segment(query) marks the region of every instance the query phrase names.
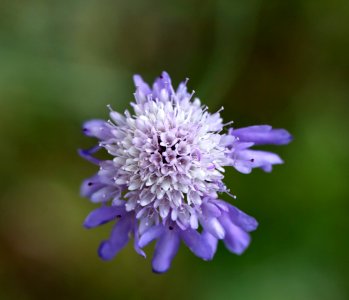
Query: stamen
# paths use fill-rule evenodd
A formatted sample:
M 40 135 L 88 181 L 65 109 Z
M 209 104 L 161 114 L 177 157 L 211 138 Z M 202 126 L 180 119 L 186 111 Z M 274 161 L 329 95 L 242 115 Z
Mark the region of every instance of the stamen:
M 190 101 L 195 93 L 195 90 L 193 90 L 189 97 L 189 99 Z
M 219 113 L 224 110 L 224 109 L 223 105 L 216 113 Z
M 234 121 L 229 121 L 231 122 L 224 123 L 223 126 L 224 127 L 225 127 L 234 123 Z

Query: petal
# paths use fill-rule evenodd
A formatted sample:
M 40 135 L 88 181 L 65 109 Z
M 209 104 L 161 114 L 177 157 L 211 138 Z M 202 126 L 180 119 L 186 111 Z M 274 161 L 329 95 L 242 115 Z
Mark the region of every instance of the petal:
M 146 258 L 146 255 L 144 251 L 140 248 L 139 243 L 139 234 L 136 222 L 134 228 L 134 248 L 137 253 L 145 258 Z
M 220 117 L 220 113 L 219 112 L 215 112 L 217 113 L 211 114 L 207 117 L 207 125 L 209 130 L 212 131 L 218 131 L 222 130 L 223 126 L 222 121 L 224 120 Z
M 229 220 L 237 226 L 244 230 L 244 231 L 249 232 L 254 231 L 258 227 L 258 223 L 256 219 L 248 215 L 234 206 L 222 200 L 216 199 L 215 198 L 214 203 L 222 209 L 222 213 L 224 217 L 228 217 Z
M 143 78 L 139 75 L 135 75 L 133 76 L 134 84 L 139 92 L 145 96 L 151 93 L 151 90 L 149 86 L 146 82 L 144 82 Z
M 179 84 L 177 88 L 176 93 L 178 97 L 183 98 L 187 96 L 188 95 L 187 90 L 187 83 L 189 79 L 187 77 L 187 79 Z
M 83 131 L 86 136 L 93 137 L 103 140 L 110 138 L 112 135 L 109 126 L 108 128 L 108 123 L 103 120 L 92 120 L 85 122 L 83 125 Z
M 105 202 L 107 201 L 115 195 L 119 191 L 113 186 L 104 186 L 95 192 L 90 196 L 91 202 L 96 203 Z
M 163 226 L 157 225 L 147 229 L 141 236 L 138 242 L 139 247 L 143 248 L 144 247 L 154 240 L 158 238 L 162 234 L 164 229 Z
M 111 109 L 113 108 L 109 107 L 110 108 L 110 112 L 109 115 L 112 121 L 117 125 L 122 126 L 127 124 L 126 117 L 118 112 Z M 119 136 L 114 134 L 115 137 L 119 137 Z M 115 129 L 114 128 L 113 132 L 116 133 Z
M 212 217 L 210 218 L 202 218 L 201 217 L 200 222 L 204 229 L 214 236 L 215 237 L 219 239 L 223 239 L 225 235 L 225 231 L 221 224 L 220 223 L 217 218 Z
M 198 218 L 196 214 L 197 213 L 192 213 L 190 217 L 190 225 L 192 229 L 197 229 L 199 226 L 198 222 Z
M 101 207 L 96 209 L 91 212 L 86 218 L 84 222 L 84 227 L 88 229 L 93 228 L 106 223 L 114 219 L 118 216 L 121 216 L 125 211 L 124 207 L 108 206 L 103 206 Z
M 195 205 L 200 205 L 202 202 L 201 197 L 198 192 L 194 191 L 190 191 L 187 195 L 187 198 L 188 204 L 193 203 Z
M 211 234 L 205 230 L 203 230 L 202 235 L 202 237 L 206 242 L 209 246 L 211 251 L 212 259 L 216 252 L 218 243 L 218 239 Z
M 231 221 L 236 225 L 240 227 L 244 230 L 248 232 L 253 231 L 258 227 L 258 223 L 256 219 L 248 215 L 234 206 L 228 204 L 229 208 L 229 216 Z
M 133 221 L 131 216 L 123 216 L 119 221 L 114 227 L 111 233 L 110 239 L 102 242 L 98 250 L 99 256 L 104 260 L 109 260 L 113 259 L 120 250 L 125 247 L 129 240 L 129 233 L 132 228 Z
M 251 162 L 249 161 L 240 160 L 236 159 L 233 164 L 232 166 L 239 172 L 243 174 L 247 174 L 251 173 L 252 169 Z
M 255 168 L 262 168 L 264 171 L 269 172 L 272 170 L 272 165 L 277 164 L 281 164 L 284 162 L 283 161 L 278 155 L 271 152 L 262 151 L 256 150 L 242 150 L 244 151 L 239 151 L 236 156 L 236 166 L 243 165 L 246 167 Z M 235 168 L 240 171 L 239 168 L 238 168 L 234 165 Z
M 208 202 L 207 202 L 203 204 L 202 207 L 203 214 L 208 217 L 216 217 L 216 218 L 220 216 L 221 215 L 221 211 L 217 206 L 212 203 Z
M 78 149 L 78 154 L 84 159 L 96 165 L 99 165 L 101 161 L 98 159 L 92 156 L 92 154 L 96 153 L 102 147 L 98 146 L 95 146 L 95 147 L 88 149 L 84 150 L 82 149 Z
M 88 198 L 94 193 L 100 189 L 104 186 L 100 181 L 99 177 L 97 176 L 93 176 L 83 181 L 83 182 L 80 189 L 80 194 L 82 197 L 86 197 Z
M 248 233 L 246 232 L 241 228 L 232 223 L 229 219 L 227 215 L 223 215 L 223 216 L 219 218 L 220 223 L 221 223 L 225 230 L 226 234 L 224 240 L 225 245 L 230 252 L 237 254 L 242 254 L 244 251 L 248 246 L 250 242 L 250 237 Z
M 233 136 L 229 134 L 223 134 L 225 135 L 221 135 L 220 145 L 226 147 L 233 145 L 236 141 L 236 138 Z
M 292 137 L 289 132 L 284 129 L 272 129 L 272 127 L 268 125 L 261 125 L 257 126 L 253 126 L 237 129 L 232 131 L 232 134 L 236 137 L 238 137 L 240 141 L 245 142 L 253 142 L 257 145 L 263 145 L 267 144 L 282 145 L 287 144 L 292 141 Z
M 216 250 L 211 247 L 211 245 L 205 236 L 203 236 L 195 230 L 191 229 L 188 229 L 180 232 L 182 233 L 180 233 L 182 239 L 189 249 L 197 256 L 203 259 L 204 260 L 211 260 L 213 257 L 215 251 L 213 250 Z M 213 237 L 212 234 L 211 237 Z
M 158 273 L 163 273 L 167 271 L 170 267 L 171 263 L 177 252 L 179 248 L 180 243 L 180 239 L 178 233 L 174 230 L 166 230 L 161 236 L 158 241 L 155 247 L 155 250 L 152 262 L 152 266 L 153 272 Z
M 171 79 L 167 72 L 163 71 L 165 72 L 162 72 L 161 76 L 156 79 L 153 85 L 153 89 L 154 97 L 161 99 L 164 98 L 162 94 L 163 93 L 162 90 L 165 90 L 169 96 L 173 94 L 173 88 L 171 84 Z

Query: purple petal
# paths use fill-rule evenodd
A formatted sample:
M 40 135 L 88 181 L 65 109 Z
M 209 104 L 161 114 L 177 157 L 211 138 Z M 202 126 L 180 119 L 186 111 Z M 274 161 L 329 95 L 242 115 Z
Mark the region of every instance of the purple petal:
M 104 186 L 95 192 L 90 196 L 91 202 L 96 203 L 106 202 L 107 201 L 117 195 L 118 191 L 118 189 L 113 186 Z
M 241 168 L 242 166 L 248 170 L 248 168 L 262 168 L 264 171 L 269 172 L 272 170 L 272 165 L 277 164 L 282 164 L 283 162 L 281 158 L 276 154 L 270 152 L 255 150 L 244 150 L 240 151 L 236 154 L 234 167 L 240 172 L 245 173 L 245 169 Z
M 231 221 L 236 225 L 240 227 L 244 230 L 248 232 L 253 231 L 258 227 L 258 223 L 256 219 L 248 215 L 244 212 L 240 210 L 236 207 L 225 201 L 218 199 L 213 199 L 215 200 L 211 200 L 214 204 L 220 208 L 223 214 L 228 215 Z
M 179 100 L 183 100 L 182 99 L 189 96 L 187 92 L 187 85 L 186 87 L 188 80 L 188 79 L 184 81 L 179 84 L 177 89 L 176 92 L 176 96 L 177 96 Z
M 167 72 L 163 71 L 165 72 L 162 72 L 161 76 L 156 79 L 153 85 L 153 89 L 154 97 L 159 98 L 161 98 L 161 93 L 164 89 L 170 96 L 173 92 L 173 88 L 171 84 L 171 79 Z
M 83 127 L 83 131 L 86 136 L 93 137 L 103 140 L 110 138 L 112 135 L 110 130 L 108 126 L 108 123 L 103 120 L 97 120 L 99 119 L 95 120 L 91 120 L 84 123 Z
M 134 75 L 133 78 L 135 86 L 145 95 L 147 95 L 151 93 L 151 90 L 149 86 L 143 79 L 140 75 Z
M 223 147 L 228 147 L 233 145 L 236 141 L 236 138 L 232 135 L 230 135 L 230 132 L 232 132 L 232 129 L 230 129 L 229 132 L 229 134 L 225 134 L 221 135 L 220 145 L 225 146 Z
M 181 234 L 181 237 L 184 242 L 193 253 L 204 260 L 210 260 L 213 258 L 215 249 L 211 246 L 210 241 L 212 240 L 209 241 L 203 236 L 195 230 L 191 229 L 186 229 L 188 230 L 181 231 L 180 236 Z
M 88 149 L 84 150 L 82 149 L 78 149 L 78 153 L 81 157 L 90 162 L 96 165 L 99 165 L 101 161 L 98 159 L 92 156 L 92 154 L 96 153 L 102 147 L 98 146 L 95 146 L 95 147 Z
M 138 75 L 134 75 L 133 80 L 134 78 L 134 83 L 137 89 L 136 88 L 135 96 L 137 103 L 141 103 L 139 104 L 145 103 L 148 99 L 148 94 L 149 96 L 152 92 L 148 84 L 143 81 L 142 77 Z
M 106 223 L 114 219 L 118 216 L 119 216 L 123 215 L 125 211 L 124 207 L 108 206 L 103 206 L 101 207 L 96 209 L 91 212 L 87 217 L 84 222 L 84 227 L 88 229 L 93 228 Z
M 203 214 L 207 217 L 216 217 L 216 218 L 220 216 L 221 215 L 221 211 L 217 206 L 212 203 L 208 202 L 204 203 L 203 203 L 201 207 L 202 207 Z
M 141 236 L 138 243 L 139 247 L 143 248 L 144 247 L 154 240 L 158 238 L 163 232 L 164 229 L 163 226 L 157 225 L 155 226 L 153 226 L 147 229 Z
M 244 174 L 248 174 L 251 173 L 252 169 L 252 165 L 250 161 L 236 159 L 234 162 L 233 167 L 239 172 Z
M 99 177 L 98 176 L 94 176 L 92 177 L 87 179 L 83 181 L 83 182 L 80 189 L 80 193 L 82 197 L 86 197 L 88 198 L 94 193 L 100 189 L 104 186 L 100 181 Z
M 272 129 L 272 127 L 268 125 L 260 125 L 258 126 L 253 126 L 232 130 L 231 133 L 233 136 L 238 137 L 240 141 L 245 142 L 252 142 L 256 145 L 263 145 L 267 144 L 282 145 L 287 144 L 292 141 L 292 137 L 289 132 L 283 129 Z
M 134 230 L 134 248 L 137 253 L 145 258 L 146 258 L 146 255 L 144 251 L 139 247 L 139 232 L 137 226 L 137 221 L 135 221 Z
M 217 218 L 212 217 L 210 218 L 202 218 L 201 217 L 200 222 L 204 229 L 218 239 L 223 239 L 225 235 L 225 233 L 224 229 L 220 223 Z
M 125 247 L 129 240 L 129 234 L 132 228 L 133 221 L 131 216 L 123 216 L 119 221 L 114 227 L 111 233 L 110 239 L 102 242 L 98 250 L 99 256 L 104 260 L 109 260 L 113 259 L 120 250 Z
M 158 273 L 163 273 L 167 271 L 170 267 L 171 263 L 173 259 L 177 253 L 180 243 L 180 239 L 178 233 L 174 230 L 166 230 L 161 236 L 157 242 L 152 262 L 152 266 L 153 272 Z
M 209 246 L 211 251 L 212 257 L 213 259 L 213 257 L 216 252 L 218 243 L 218 239 L 205 230 L 203 230 L 202 234 L 201 234 L 203 239 L 204 239 Z
M 225 245 L 228 249 L 230 251 L 233 253 L 238 254 L 238 255 L 243 253 L 248 246 L 250 242 L 250 237 L 248 233 L 246 232 L 241 228 L 232 223 L 229 218 L 226 214 L 223 214 L 219 219 L 220 222 L 224 228 L 226 233 L 224 240 Z
M 258 223 L 256 219 L 248 215 L 234 206 L 228 204 L 229 208 L 229 214 L 228 212 L 231 221 L 236 225 L 240 227 L 244 230 L 248 232 L 253 231 L 258 227 Z

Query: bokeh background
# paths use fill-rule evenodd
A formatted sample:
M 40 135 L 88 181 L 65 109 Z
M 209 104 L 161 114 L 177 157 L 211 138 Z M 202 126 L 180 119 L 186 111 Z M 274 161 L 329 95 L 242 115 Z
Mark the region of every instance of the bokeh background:
M 0 187 L 0 299 L 264 299 L 268 300 L 349 299 L 349 218 L 348 180 L 349 6 L 348 0 L 291 0 L 285 1 L 239 0 L 119 1 L 75 0 L 47 1 L 1 0 L 0 5 Z M 285 165 L 277 166 L 270 175 L 257 170 L 248 176 L 232 171 L 226 172 L 226 183 L 238 197 L 234 204 L 258 219 L 261 227 L 253 234 L 253 242 L 245 254 L 240 257 L 230 254 L 221 244 L 213 262 L 203 262 L 182 246 L 169 273 L 162 275 L 151 274 L 150 260 L 139 257 L 130 246 L 125 248 L 113 262 L 101 262 L 96 254 L 99 241 L 108 236 L 110 225 L 87 232 L 82 226 L 83 219 L 94 206 L 79 196 L 80 181 L 96 172 L 95 167 L 79 158 L 75 149 L 91 146 L 94 142 L 82 136 L 80 128 L 83 121 L 92 118 L 107 118 L 106 104 L 112 104 L 115 110 L 123 111 L 133 99 L 132 73 L 140 73 L 150 82 L 163 70 L 167 70 L 176 84 L 189 76 L 189 86 L 214 111 L 224 106 L 223 116 L 227 121 L 233 119 L 237 127 L 255 124 L 267 124 L 288 129 L 295 137 L 294 142 L 286 147 L 272 148 L 286 160 Z M 152 246 L 146 251 L 151 256 Z

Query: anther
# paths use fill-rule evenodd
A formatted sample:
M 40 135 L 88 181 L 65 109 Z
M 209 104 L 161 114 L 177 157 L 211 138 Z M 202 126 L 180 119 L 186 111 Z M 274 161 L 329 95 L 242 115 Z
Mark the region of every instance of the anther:
M 193 90 L 189 98 L 190 100 L 192 98 L 195 93 L 195 90 Z
M 219 113 L 224 110 L 224 107 L 223 106 L 216 112 Z

